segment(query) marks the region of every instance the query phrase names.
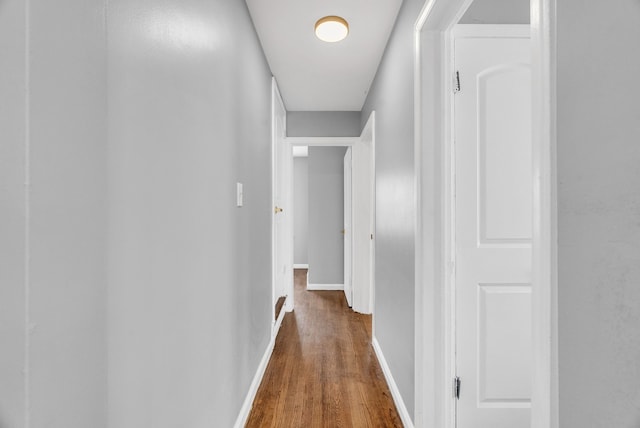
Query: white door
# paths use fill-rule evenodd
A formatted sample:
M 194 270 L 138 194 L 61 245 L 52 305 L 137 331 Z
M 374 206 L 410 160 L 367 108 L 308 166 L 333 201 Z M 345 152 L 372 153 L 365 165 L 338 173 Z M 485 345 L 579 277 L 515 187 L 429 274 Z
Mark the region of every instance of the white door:
M 373 195 L 374 176 L 373 169 L 374 143 L 374 113 L 372 112 L 370 117 L 363 129 L 360 139 L 352 148 L 352 243 L 353 247 L 352 258 L 353 309 L 358 313 L 371 314 L 373 310 L 373 283 L 372 266 L 373 262 L 372 251 L 373 243 L 372 239 L 373 233 L 373 216 L 375 209 Z
M 460 90 L 455 96 L 455 217 L 456 371 L 461 383 L 457 403 L 457 428 L 525 428 L 530 426 L 532 334 L 531 315 L 532 173 L 530 41 L 527 28 L 504 27 L 504 31 L 492 26 L 478 34 L 464 30 L 455 33 L 455 65 L 459 75 Z
M 273 127 L 272 131 L 273 169 L 273 238 L 274 242 L 273 249 L 273 274 L 274 278 L 273 297 L 273 306 L 279 298 L 286 295 L 285 311 L 293 311 L 293 231 L 291 195 L 291 181 L 293 156 L 291 146 L 285 142 L 286 130 L 286 111 L 274 80 L 273 87 Z
M 343 229 L 344 245 L 344 292 L 349 307 L 352 307 L 353 294 L 352 279 L 352 252 L 353 250 L 352 231 L 352 149 L 350 146 L 346 152 L 344 158 L 344 225 Z

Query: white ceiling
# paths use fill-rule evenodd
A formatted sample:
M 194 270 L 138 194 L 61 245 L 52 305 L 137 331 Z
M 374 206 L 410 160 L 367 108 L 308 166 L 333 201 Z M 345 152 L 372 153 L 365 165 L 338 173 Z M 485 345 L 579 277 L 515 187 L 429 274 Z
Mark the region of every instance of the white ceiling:
M 360 111 L 374 77 L 401 4 L 401 0 L 246 0 L 251 15 L 271 70 L 275 77 L 288 111 Z M 350 27 L 349 36 L 341 42 L 331 43 L 322 42 L 315 37 L 314 25 L 317 20 L 328 15 L 337 15 L 347 19 Z

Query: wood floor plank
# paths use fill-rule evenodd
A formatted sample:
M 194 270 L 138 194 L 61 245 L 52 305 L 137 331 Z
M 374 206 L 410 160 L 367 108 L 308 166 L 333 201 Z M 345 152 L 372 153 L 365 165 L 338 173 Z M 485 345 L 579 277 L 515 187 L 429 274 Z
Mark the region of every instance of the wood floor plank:
M 294 312 L 286 314 L 276 341 L 273 353 L 258 391 L 246 427 L 331 427 L 403 427 L 371 344 L 371 316 L 355 313 L 347 306 L 343 291 L 306 291 L 306 270 L 296 269 L 294 274 L 296 307 Z

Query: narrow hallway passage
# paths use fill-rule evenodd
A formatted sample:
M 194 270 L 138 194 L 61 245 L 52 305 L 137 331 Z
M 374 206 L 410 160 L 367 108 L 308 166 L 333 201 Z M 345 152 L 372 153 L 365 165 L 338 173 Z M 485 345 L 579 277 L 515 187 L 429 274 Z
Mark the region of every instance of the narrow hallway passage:
M 371 344 L 371 316 L 355 313 L 347 305 L 342 291 L 306 291 L 307 270 L 296 269 L 294 274 L 296 306 L 294 312 L 286 314 L 276 341 L 274 351 L 257 394 L 246 427 L 403 427 Z

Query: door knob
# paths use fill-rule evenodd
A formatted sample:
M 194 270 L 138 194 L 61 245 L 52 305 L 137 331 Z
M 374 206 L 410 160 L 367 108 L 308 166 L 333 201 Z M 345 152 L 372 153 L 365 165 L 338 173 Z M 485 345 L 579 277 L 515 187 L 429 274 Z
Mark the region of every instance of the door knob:
M 345 235 L 346 234 L 346 230 L 344 229 L 342 229 L 341 232 L 342 235 Z
M 277 206 L 276 206 L 274 210 L 275 214 L 277 214 L 284 211 L 283 210 L 283 209 Z

